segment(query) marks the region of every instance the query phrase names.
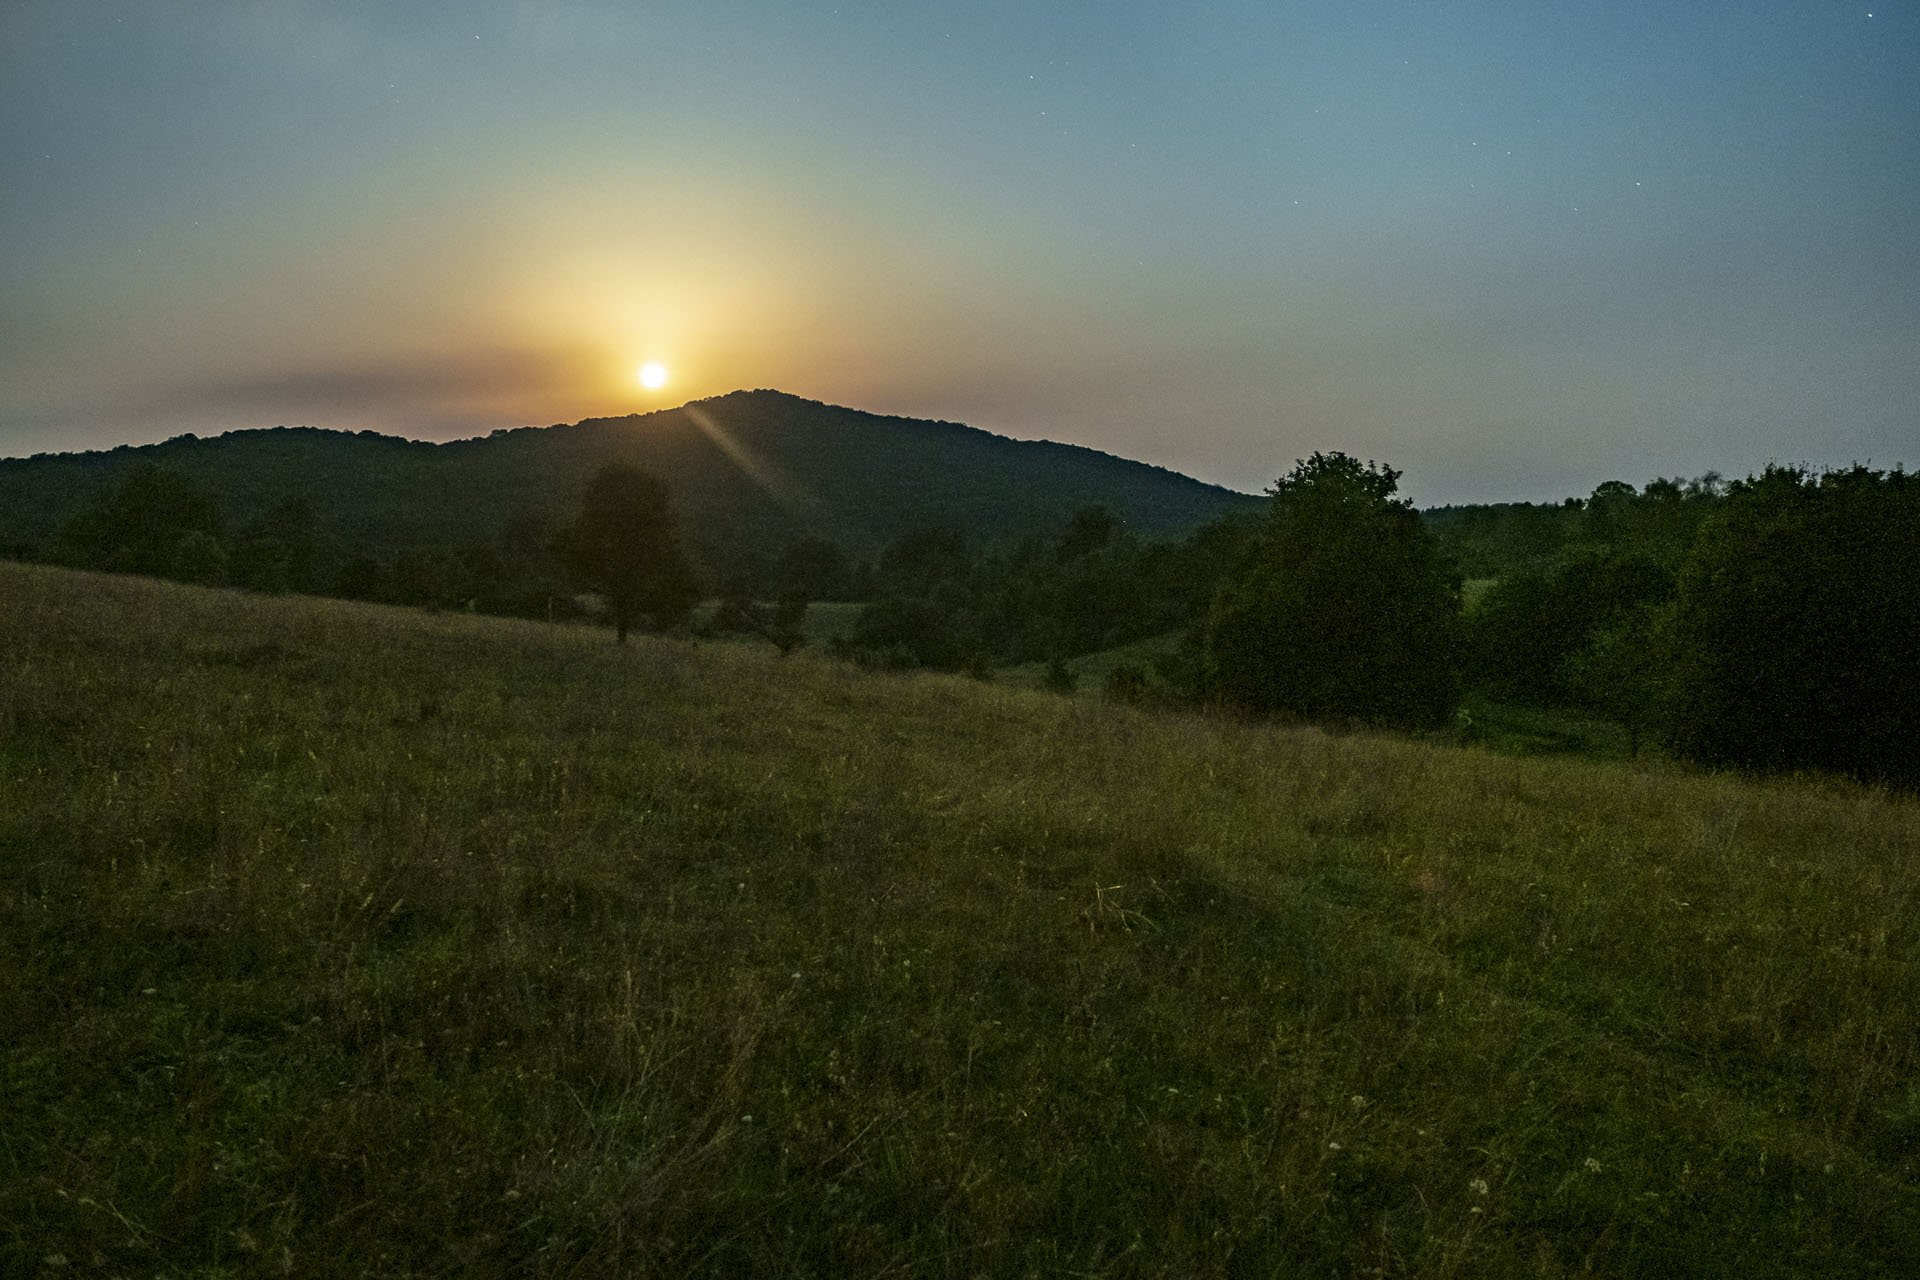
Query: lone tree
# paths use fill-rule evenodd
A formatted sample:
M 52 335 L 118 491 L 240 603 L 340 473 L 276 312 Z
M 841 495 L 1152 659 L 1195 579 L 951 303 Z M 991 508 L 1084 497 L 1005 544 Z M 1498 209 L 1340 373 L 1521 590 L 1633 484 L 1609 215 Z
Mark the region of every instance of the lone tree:
M 1204 626 L 1204 677 L 1211 697 L 1248 711 L 1414 725 L 1440 723 L 1453 711 L 1457 689 L 1456 656 L 1460 606 L 1459 577 L 1408 501 L 1393 499 L 1399 472 L 1337 452 L 1315 454 L 1270 488 L 1271 506 L 1243 566 L 1217 592 Z
M 579 519 L 561 534 L 559 550 L 572 575 L 584 586 L 606 597 L 622 644 L 637 616 L 650 615 L 655 626 L 666 627 L 683 618 L 700 596 L 694 577 L 675 537 L 673 517 L 666 487 L 650 474 L 630 464 L 609 463 L 595 474 L 584 491 Z

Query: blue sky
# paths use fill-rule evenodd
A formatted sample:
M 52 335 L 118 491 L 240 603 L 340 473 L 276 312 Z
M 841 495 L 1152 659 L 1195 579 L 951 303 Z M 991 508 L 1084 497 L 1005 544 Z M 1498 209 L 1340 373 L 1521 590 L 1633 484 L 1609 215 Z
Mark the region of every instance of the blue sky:
M 440 438 L 652 408 L 748 386 L 1088 445 L 1253 491 L 1317 448 L 1389 461 L 1421 504 L 1582 495 L 1604 479 L 1756 470 L 1769 462 L 1920 464 L 1920 15 L 1913 4 L 1645 3 L 730 4 L 13 2 L 0 19 L 0 456 L 295 423 Z M 648 359 L 672 371 L 658 392 L 633 378 Z

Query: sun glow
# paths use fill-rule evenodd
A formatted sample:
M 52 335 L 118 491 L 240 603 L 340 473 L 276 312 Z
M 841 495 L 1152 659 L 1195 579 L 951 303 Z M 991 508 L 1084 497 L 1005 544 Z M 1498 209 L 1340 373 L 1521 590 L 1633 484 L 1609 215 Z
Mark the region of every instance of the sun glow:
M 642 386 L 650 390 L 656 390 L 662 388 L 668 380 L 668 370 L 663 364 L 656 362 L 648 362 L 640 366 L 637 372 L 637 379 Z

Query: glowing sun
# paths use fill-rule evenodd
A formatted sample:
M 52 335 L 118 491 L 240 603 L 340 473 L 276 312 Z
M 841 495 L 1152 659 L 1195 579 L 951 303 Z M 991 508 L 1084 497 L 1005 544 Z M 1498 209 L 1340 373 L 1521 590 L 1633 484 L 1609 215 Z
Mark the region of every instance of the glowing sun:
M 639 384 L 650 390 L 659 389 L 665 385 L 668 379 L 668 370 L 664 365 L 657 362 L 648 362 L 639 367 L 637 374 Z

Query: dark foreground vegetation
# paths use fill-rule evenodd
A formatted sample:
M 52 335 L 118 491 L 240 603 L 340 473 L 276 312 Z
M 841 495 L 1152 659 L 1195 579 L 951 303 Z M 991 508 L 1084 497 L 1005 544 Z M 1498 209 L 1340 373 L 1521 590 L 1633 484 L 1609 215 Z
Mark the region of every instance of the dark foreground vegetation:
M 1854 783 L 1682 774 L 1658 765 L 1531 759 L 1070 699 L 945 676 L 880 676 L 804 653 L 644 637 L 618 647 L 593 630 L 0 564 L 0 1272 L 10 1275 L 921 1275 L 1909 1276 L 1920 1251 L 1920 807 Z

